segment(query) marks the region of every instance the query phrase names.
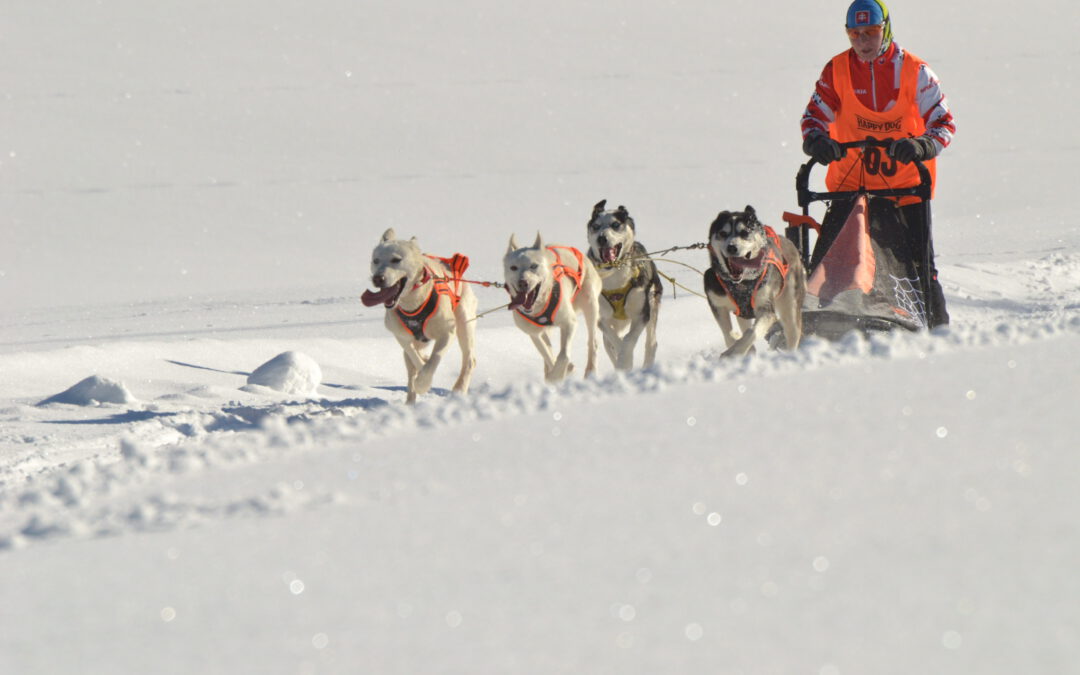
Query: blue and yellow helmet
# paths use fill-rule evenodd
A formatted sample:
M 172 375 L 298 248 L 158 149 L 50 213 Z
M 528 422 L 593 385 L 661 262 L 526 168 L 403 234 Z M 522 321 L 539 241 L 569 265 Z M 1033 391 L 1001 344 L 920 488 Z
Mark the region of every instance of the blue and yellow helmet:
M 889 12 L 885 4 L 880 0 L 853 0 L 847 11 L 846 28 L 850 29 L 864 26 L 883 25 L 883 37 L 881 49 L 881 53 L 885 53 L 893 39 Z

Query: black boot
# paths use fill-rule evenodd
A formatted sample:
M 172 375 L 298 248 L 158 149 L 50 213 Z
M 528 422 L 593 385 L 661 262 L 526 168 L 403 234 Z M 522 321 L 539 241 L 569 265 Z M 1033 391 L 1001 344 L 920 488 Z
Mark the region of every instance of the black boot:
M 936 269 L 931 271 L 930 284 L 930 292 L 932 296 L 932 302 L 930 314 L 928 317 L 929 328 L 932 329 L 939 326 L 948 325 L 950 320 L 942 287 L 938 280 Z

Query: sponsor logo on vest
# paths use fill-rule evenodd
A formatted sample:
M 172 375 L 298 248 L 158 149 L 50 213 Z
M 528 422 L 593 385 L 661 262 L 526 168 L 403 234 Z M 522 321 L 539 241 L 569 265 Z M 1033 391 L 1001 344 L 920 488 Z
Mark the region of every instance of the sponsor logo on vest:
M 857 115 L 856 114 L 858 130 L 883 133 L 896 132 L 900 132 L 902 128 L 902 118 L 886 121 L 879 121 L 867 119 Z

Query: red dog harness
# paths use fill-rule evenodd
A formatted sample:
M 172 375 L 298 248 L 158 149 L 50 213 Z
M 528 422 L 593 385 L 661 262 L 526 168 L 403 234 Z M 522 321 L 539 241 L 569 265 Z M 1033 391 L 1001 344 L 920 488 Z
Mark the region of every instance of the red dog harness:
M 751 319 L 755 316 L 757 290 L 763 285 L 769 266 L 773 267 L 781 274 L 781 291 L 785 285 L 790 265 L 784 261 L 780 254 L 781 244 L 779 237 L 771 227 L 764 226 L 770 244 L 764 252 L 760 272 L 757 278 L 743 282 L 725 278 L 717 269 L 713 269 L 714 276 L 724 290 L 732 299 L 736 307 L 735 316 Z M 710 243 L 710 249 L 715 257 L 720 258 L 712 249 Z
M 428 255 L 424 257 L 443 263 L 450 271 L 450 277 L 437 277 L 430 268 L 425 265 L 423 277 L 413 286 L 413 290 L 420 288 L 429 281 L 434 282 L 428 296 L 416 311 L 410 313 L 395 307 L 395 315 L 401 323 L 413 336 L 417 341 L 424 342 L 430 341 L 425 331 L 427 322 L 435 312 L 441 299 L 445 297 L 451 302 L 451 307 L 456 309 L 460 301 L 463 276 L 470 262 L 466 256 L 456 253 L 450 258 L 444 258 Z
M 581 288 L 584 266 L 584 257 L 581 251 L 573 247 L 559 246 L 548 246 L 547 250 L 554 253 L 558 262 L 552 267 L 554 282 L 547 305 L 540 315 L 533 317 L 519 309 L 514 310 L 522 317 L 535 325 L 543 327 L 552 325 L 555 316 L 561 304 L 561 279 L 569 277 L 575 287 L 570 302 L 574 301 Z M 570 252 L 577 261 L 576 269 L 561 263 L 562 257 L 558 254 L 559 249 Z

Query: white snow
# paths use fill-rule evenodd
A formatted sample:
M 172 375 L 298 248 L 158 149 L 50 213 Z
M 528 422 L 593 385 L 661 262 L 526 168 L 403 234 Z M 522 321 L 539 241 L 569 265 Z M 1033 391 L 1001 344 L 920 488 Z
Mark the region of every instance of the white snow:
M 288 351 L 280 354 L 255 369 L 247 379 L 247 385 L 265 387 L 282 393 L 298 395 L 314 395 L 321 381 L 322 376 L 320 366 L 308 355 L 295 351 Z
M 715 212 L 751 204 L 773 225 L 795 204 L 799 117 L 823 64 L 844 46 L 841 3 L 583 2 L 198 2 L 113 0 L 97 3 L 19 2 L 3 19 L 0 191 L 0 673 L 810 673 L 1071 673 L 1080 662 L 1079 459 L 1070 431 L 1080 392 L 1080 220 L 1073 210 L 1078 6 L 1054 0 L 1039 20 L 1028 6 L 922 0 L 889 3 L 898 40 L 934 65 L 959 121 L 956 142 L 941 159 L 933 226 L 952 325 L 935 333 L 806 343 L 796 352 L 719 360 L 722 340 L 703 300 L 681 291 L 663 298 L 656 368 L 617 375 L 604 358 L 598 378 L 545 387 L 537 352 L 502 310 L 480 319 L 473 391 L 452 396 L 459 352 L 448 352 L 429 395 L 406 407 L 403 358 L 378 309 L 361 306 L 371 249 L 388 226 L 437 255 L 468 254 L 471 279 L 498 281 L 509 233 L 541 231 L 547 241 L 583 246 L 591 206 L 602 198 L 628 206 L 650 250 L 702 242 Z M 706 255 L 683 250 L 661 269 L 697 289 Z M 482 311 L 506 303 L 505 292 L 476 287 Z
M 105 403 L 125 404 L 134 403 L 135 399 L 122 382 L 118 382 L 96 375 L 92 375 L 80 381 L 71 387 L 60 393 L 41 401 L 38 405 L 47 405 L 57 403 L 62 403 L 80 406 L 90 406 Z

